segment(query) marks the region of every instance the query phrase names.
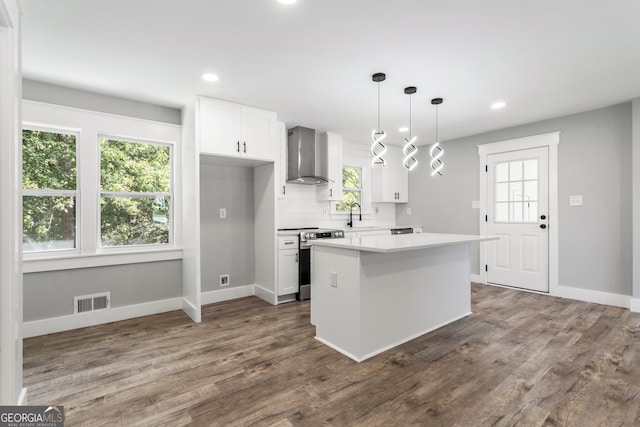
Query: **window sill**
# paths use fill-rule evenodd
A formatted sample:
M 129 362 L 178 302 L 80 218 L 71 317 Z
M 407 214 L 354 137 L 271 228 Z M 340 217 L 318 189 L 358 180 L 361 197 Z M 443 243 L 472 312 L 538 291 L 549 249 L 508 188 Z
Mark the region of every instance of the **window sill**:
M 44 258 L 43 257 L 27 259 L 23 259 L 23 273 L 30 273 L 84 268 L 130 264 L 174 260 L 182 259 L 182 249 L 174 248 L 150 249 L 146 250 L 134 251 L 91 254 L 55 255 Z

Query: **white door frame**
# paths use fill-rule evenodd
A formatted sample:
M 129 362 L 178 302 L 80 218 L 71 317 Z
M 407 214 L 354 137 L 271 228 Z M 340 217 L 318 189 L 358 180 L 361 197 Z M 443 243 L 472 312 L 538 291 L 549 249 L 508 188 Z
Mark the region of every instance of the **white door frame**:
M 549 295 L 558 294 L 558 238 L 559 232 L 558 209 L 558 148 L 560 132 L 553 132 L 544 134 L 507 140 L 486 144 L 478 145 L 479 161 L 480 204 L 479 219 L 480 235 L 487 235 L 487 224 L 486 219 L 487 211 L 487 156 L 500 153 L 542 147 L 548 147 L 549 161 L 548 165 L 549 169 L 549 208 L 548 212 L 549 218 Z M 480 259 L 480 279 L 482 283 L 487 283 L 487 273 L 484 267 L 487 263 L 488 252 L 485 243 L 480 243 L 479 251 Z
M 21 91 L 21 17 L 22 9 L 20 0 L 0 0 L 0 68 L 0 198 L 2 202 L 2 215 L 0 215 L 0 348 L 0 405 L 26 404 L 26 391 L 23 387 L 22 318 L 23 311 L 22 306 L 22 180 Z

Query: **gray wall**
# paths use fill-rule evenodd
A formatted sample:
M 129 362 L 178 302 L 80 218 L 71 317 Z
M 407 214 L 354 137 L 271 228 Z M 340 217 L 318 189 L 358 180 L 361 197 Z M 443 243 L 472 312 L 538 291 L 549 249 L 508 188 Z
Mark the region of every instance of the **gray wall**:
M 632 242 L 631 237 L 632 215 L 631 171 L 632 110 L 630 102 L 620 105 L 444 142 L 445 175 L 431 178 L 427 167 L 417 168 L 410 176 L 409 205 L 397 207 L 397 223 L 422 223 L 426 232 L 479 233 L 478 219 L 479 211 L 471 208 L 471 202 L 479 199 L 479 159 L 477 145 L 515 138 L 557 131 L 561 131 L 558 157 L 559 249 L 559 285 L 628 295 L 632 294 Z M 583 195 L 584 206 L 577 208 L 568 206 L 569 195 Z M 474 249 L 471 270 L 474 274 L 480 273 L 476 247 Z M 425 148 L 421 165 L 429 164 Z M 406 207 L 412 207 L 412 216 L 406 216 Z
M 23 79 L 23 99 L 96 111 L 173 124 L 181 125 L 181 112 L 179 108 L 173 108 L 131 100 L 123 98 L 89 92 L 31 80 Z
M 245 167 L 209 165 L 201 162 L 200 180 L 201 252 L 202 292 L 206 292 L 219 289 L 219 275 L 230 274 L 230 287 L 255 284 L 254 249 L 255 245 L 254 226 L 254 193 L 253 168 Z M 220 208 L 227 208 L 227 219 L 220 219 L 219 214 Z
M 181 297 L 181 260 L 99 267 L 24 274 L 24 322 L 74 314 L 74 296 L 78 296 L 111 291 L 111 304 L 112 308 L 172 298 Z

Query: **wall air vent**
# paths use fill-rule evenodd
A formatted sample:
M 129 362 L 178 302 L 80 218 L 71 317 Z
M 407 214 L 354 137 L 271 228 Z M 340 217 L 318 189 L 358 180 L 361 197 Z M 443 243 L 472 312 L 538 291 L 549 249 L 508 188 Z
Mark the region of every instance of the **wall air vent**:
M 91 295 L 79 296 L 74 297 L 74 314 L 76 314 L 100 310 L 110 309 L 110 291 L 105 293 L 95 294 Z

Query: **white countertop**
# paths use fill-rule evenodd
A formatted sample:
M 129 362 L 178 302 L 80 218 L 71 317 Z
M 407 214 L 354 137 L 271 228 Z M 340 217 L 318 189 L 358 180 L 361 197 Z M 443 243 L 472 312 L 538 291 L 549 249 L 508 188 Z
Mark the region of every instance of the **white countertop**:
M 419 234 L 411 234 L 388 236 L 376 236 L 356 238 L 357 237 L 349 237 L 342 239 L 323 239 L 308 242 L 315 245 L 333 247 L 347 249 L 373 252 L 388 253 L 451 245 L 462 244 L 494 240 L 499 240 L 498 236 L 489 236 L 450 234 L 428 233 L 421 233 Z

